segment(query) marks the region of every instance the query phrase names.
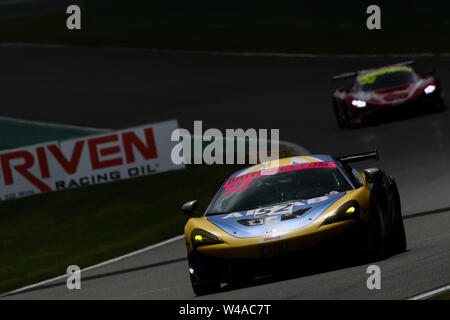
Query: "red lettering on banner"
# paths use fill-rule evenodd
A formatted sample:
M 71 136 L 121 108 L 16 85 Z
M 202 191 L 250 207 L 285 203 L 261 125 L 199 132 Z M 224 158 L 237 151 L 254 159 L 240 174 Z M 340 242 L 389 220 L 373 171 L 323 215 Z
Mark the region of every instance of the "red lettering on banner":
M 63 168 L 68 174 L 74 174 L 77 170 L 80 160 L 83 149 L 84 144 L 85 140 L 81 140 L 76 142 L 69 161 L 61 151 L 57 145 L 51 145 L 47 146 L 48 149 Z
M 99 157 L 99 148 L 98 150 L 99 145 L 111 142 L 115 142 L 118 141 L 118 134 L 109 135 L 97 138 L 89 139 L 88 144 L 90 155 L 91 163 L 94 170 L 98 169 L 102 169 L 123 164 L 122 158 L 117 158 L 106 160 L 101 161 Z M 100 155 L 109 155 L 117 153 L 120 153 L 120 148 L 116 146 L 100 149 Z
M 133 150 L 134 145 L 139 151 L 144 158 L 144 159 L 148 160 L 153 158 L 157 158 L 157 153 L 155 141 L 154 137 L 153 128 L 145 128 L 144 133 L 146 142 L 146 146 L 139 138 L 135 132 L 126 132 L 122 133 L 122 137 L 125 154 L 127 163 L 131 163 L 135 162 L 135 156 Z
M 100 155 L 103 156 L 108 156 L 113 154 L 120 153 L 121 151 L 120 146 L 116 146 L 112 147 L 106 148 L 100 150 Z
M 39 147 L 36 149 L 38 160 L 39 166 L 41 174 L 41 178 L 49 178 L 50 176 L 49 168 L 47 158 L 44 147 Z
M 33 154 L 27 151 L 17 151 L 15 152 L 7 153 L 0 156 L 5 185 L 10 185 L 14 183 L 12 171 L 12 167 L 14 169 L 31 183 L 42 192 L 49 191 L 51 190 L 50 187 L 30 173 L 29 170 L 34 164 L 35 162 Z M 24 164 L 11 166 L 10 161 L 14 159 L 22 159 L 26 162 Z

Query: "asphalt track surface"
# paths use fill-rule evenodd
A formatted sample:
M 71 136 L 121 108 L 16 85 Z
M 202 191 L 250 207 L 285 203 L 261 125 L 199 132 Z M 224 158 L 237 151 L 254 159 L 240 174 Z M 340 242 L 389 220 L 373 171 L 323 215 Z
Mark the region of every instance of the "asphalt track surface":
M 366 284 L 368 263 L 337 268 L 325 266 L 316 272 L 289 277 L 261 279 L 239 287 L 225 287 L 221 292 L 206 296 L 200 299 L 403 299 L 450 283 L 450 111 L 384 123 L 355 130 L 342 130 L 337 128 L 331 106 L 331 93 L 338 84 L 329 81 L 332 74 L 397 62 L 410 58 L 380 57 L 281 57 L 238 56 L 151 52 L 142 50 L 19 47 L 0 47 L 0 64 L 2 96 L 1 115 L 27 119 L 103 128 L 119 128 L 177 118 L 181 127 L 192 130 L 194 120 L 203 120 L 203 128 L 280 128 L 280 139 L 297 143 L 316 153 L 346 154 L 380 148 L 381 159 L 377 164 L 396 178 L 400 191 L 408 243 L 408 251 L 375 263 L 382 268 L 382 290 L 368 290 Z M 6 298 L 15 299 L 194 299 L 189 281 L 184 243 L 180 240 L 120 261 L 82 273 L 82 290 L 69 291 L 62 279 Z M 450 58 L 434 56 L 416 59 L 423 68 L 435 68 L 440 76 L 444 92 L 450 92 Z

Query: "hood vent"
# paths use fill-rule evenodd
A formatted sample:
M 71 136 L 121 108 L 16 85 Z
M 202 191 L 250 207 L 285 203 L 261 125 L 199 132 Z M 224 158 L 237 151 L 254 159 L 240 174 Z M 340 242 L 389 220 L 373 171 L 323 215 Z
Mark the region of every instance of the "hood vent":
M 283 221 L 296 218 L 299 217 L 308 211 L 312 207 L 305 207 L 307 208 L 302 208 L 298 210 L 291 213 L 287 214 L 281 216 L 281 221 Z
M 258 219 L 245 219 L 237 220 L 237 222 L 245 226 L 255 226 L 264 224 L 264 219 L 260 218 Z

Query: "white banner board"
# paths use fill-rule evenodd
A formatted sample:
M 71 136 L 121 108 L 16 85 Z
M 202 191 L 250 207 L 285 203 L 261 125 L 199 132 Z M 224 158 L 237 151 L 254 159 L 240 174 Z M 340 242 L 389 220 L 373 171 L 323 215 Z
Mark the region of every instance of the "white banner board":
M 170 139 L 172 131 L 178 128 L 177 120 L 171 120 L 165 122 L 116 131 L 60 142 L 52 142 L 0 152 L 0 200 L 6 200 L 54 190 L 61 190 L 94 184 L 110 182 L 125 179 L 172 170 L 182 169 L 185 165 L 175 165 L 171 160 L 171 151 L 174 144 Z

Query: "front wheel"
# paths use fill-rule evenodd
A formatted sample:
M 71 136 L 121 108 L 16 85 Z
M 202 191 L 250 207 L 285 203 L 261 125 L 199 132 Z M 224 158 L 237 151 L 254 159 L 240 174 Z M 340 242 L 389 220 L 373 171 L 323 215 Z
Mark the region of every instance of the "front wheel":
M 196 279 L 191 273 L 190 277 L 192 288 L 196 296 L 200 296 L 210 294 L 216 292 L 220 289 L 220 282 L 213 282 L 209 281 L 209 282 Z
M 188 258 L 190 279 L 194 293 L 198 296 L 209 294 L 218 291 L 221 283 L 217 274 L 213 272 L 218 270 L 212 266 L 194 252 L 193 254 L 189 254 Z
M 377 258 L 384 258 L 389 252 L 390 247 L 389 242 L 389 231 L 387 226 L 387 222 L 385 217 L 383 214 L 383 209 L 380 205 L 376 205 L 376 211 L 374 212 L 373 219 L 372 224 L 373 222 L 373 227 L 372 231 L 374 232 L 374 236 L 373 240 L 374 248 L 373 246 L 374 251 L 373 252 Z
M 407 247 L 405 230 L 404 228 L 403 219 L 400 217 L 395 226 L 393 235 L 392 250 L 393 253 L 400 253 L 405 251 Z
M 401 215 L 400 199 L 397 188 L 395 186 L 395 190 L 396 196 L 395 195 L 396 205 L 395 210 L 394 225 L 392 239 L 392 253 L 400 253 L 405 251 L 407 247 L 407 243 L 405 230 L 403 220 L 402 213 Z
M 383 215 L 383 207 L 373 201 L 372 208 L 372 213 L 370 218 L 365 224 L 362 237 L 365 240 L 361 242 L 364 249 L 364 256 L 370 260 L 375 259 L 383 259 L 389 253 L 390 249 L 389 232 L 385 215 Z
M 341 111 L 336 102 L 333 102 L 333 108 L 336 120 L 339 128 L 348 128 L 350 125 L 349 118 L 348 120 L 347 112 L 341 112 Z

